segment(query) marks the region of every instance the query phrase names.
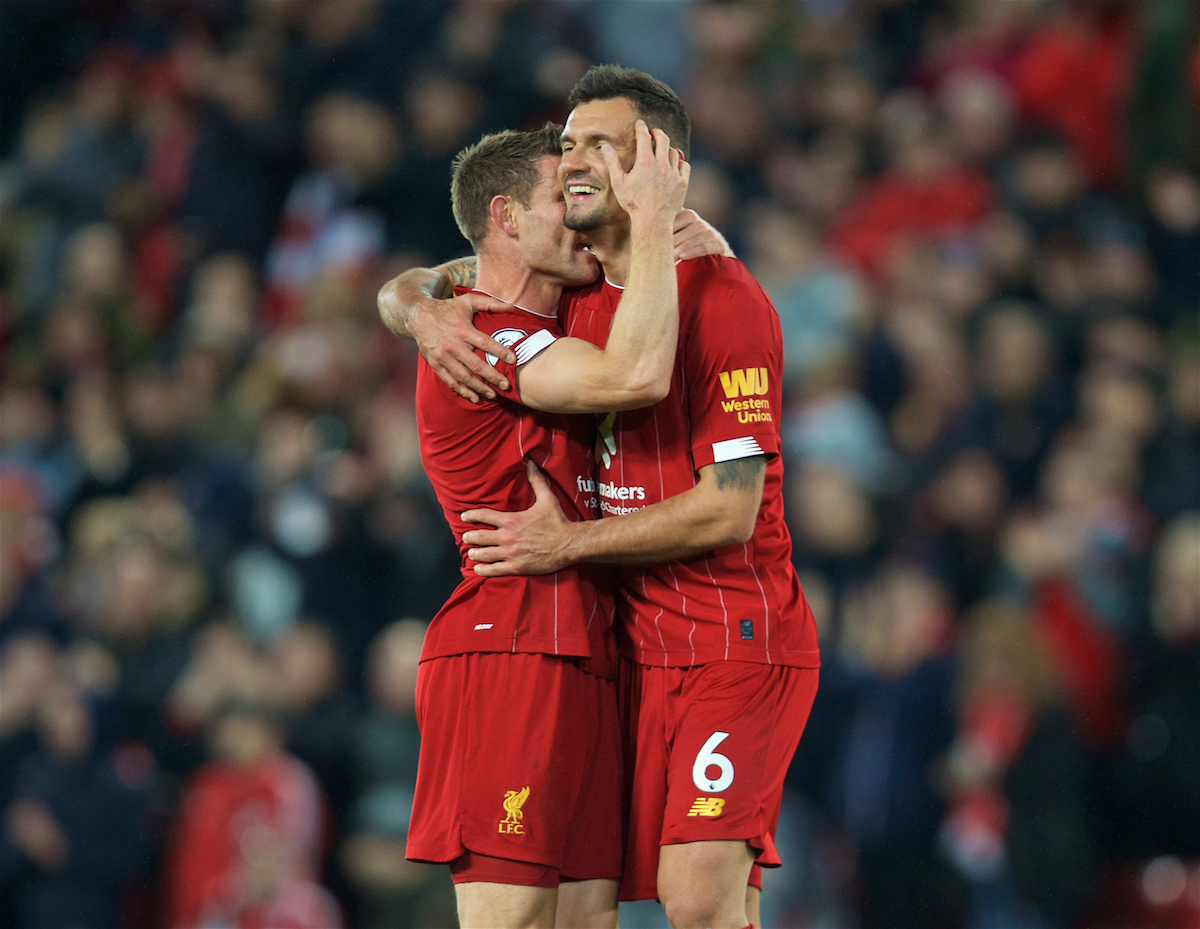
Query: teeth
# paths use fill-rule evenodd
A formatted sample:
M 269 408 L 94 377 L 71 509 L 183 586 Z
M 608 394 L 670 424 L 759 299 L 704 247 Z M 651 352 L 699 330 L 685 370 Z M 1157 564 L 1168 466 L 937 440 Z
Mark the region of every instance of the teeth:
M 583 194 L 592 194 L 600 192 L 598 188 L 587 185 L 568 185 L 568 192 L 574 195 Z

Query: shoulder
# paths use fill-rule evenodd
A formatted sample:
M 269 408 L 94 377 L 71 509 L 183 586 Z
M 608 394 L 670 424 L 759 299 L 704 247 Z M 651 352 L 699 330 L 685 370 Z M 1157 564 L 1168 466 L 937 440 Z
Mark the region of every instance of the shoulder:
M 757 281 L 740 260 L 719 256 L 707 256 L 678 263 L 681 322 L 685 325 L 699 324 L 700 319 L 712 323 L 732 316 L 741 324 L 749 323 L 754 326 L 771 324 L 776 315 L 773 305 Z
M 685 298 L 713 293 L 750 293 L 765 296 L 758 282 L 739 259 L 722 256 L 706 256 L 677 262 L 677 270 L 681 296 Z

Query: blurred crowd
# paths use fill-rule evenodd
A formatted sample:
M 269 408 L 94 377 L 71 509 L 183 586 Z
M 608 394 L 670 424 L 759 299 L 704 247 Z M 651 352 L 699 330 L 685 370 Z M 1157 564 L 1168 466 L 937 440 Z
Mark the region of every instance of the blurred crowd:
M 822 688 L 791 772 L 780 841 L 785 868 L 766 875 L 765 920 L 771 926 L 1182 929 L 1200 919 L 1200 11 L 1185 0 L 754 0 L 402 0 L 4 0 L 0 23 L 0 924 L 23 928 L 309 929 L 454 925 L 449 876 L 402 857 L 419 744 L 412 695 L 424 627 L 458 579 L 457 553 L 419 465 L 413 407 L 415 353 L 378 324 L 373 295 L 397 271 L 467 254 L 448 209 L 449 160 L 484 131 L 564 119 L 566 92 L 592 61 L 643 68 L 678 88 L 694 119 L 690 205 L 721 230 L 775 301 L 785 337 L 789 521 L 802 580 L 821 627 Z

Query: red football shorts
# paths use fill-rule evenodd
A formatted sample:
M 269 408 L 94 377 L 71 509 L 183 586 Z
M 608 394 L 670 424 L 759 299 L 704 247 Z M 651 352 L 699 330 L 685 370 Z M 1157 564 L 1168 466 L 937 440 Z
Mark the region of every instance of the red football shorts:
M 621 872 L 623 767 L 614 683 L 583 671 L 573 659 L 526 653 L 474 653 L 428 660 L 421 664 L 417 684 L 417 716 L 422 738 L 412 816 L 407 840 L 407 858 L 430 862 L 454 862 L 467 852 L 475 853 L 454 865 L 456 881 L 491 878 L 469 877 L 489 857 L 551 868 L 564 880 L 619 879 Z M 517 868 L 505 883 L 546 885 L 546 876 L 531 880 L 526 869 Z M 486 873 L 501 873 L 492 861 Z
M 758 855 L 749 883 L 762 889 L 759 868 L 780 866 L 774 843 L 786 772 L 808 717 L 817 690 L 818 670 L 729 661 L 679 668 L 649 667 L 625 660 L 621 668 L 621 711 L 626 734 L 626 761 L 631 788 L 630 809 L 621 900 L 656 899 L 659 846 L 709 840 L 746 840 Z

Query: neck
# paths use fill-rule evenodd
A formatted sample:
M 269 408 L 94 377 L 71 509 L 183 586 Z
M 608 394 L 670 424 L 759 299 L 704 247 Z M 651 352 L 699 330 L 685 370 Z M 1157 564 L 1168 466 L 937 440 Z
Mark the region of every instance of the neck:
M 601 265 L 606 279 L 611 283 L 624 287 L 628 276 L 631 248 L 631 239 L 629 225 L 613 223 L 588 233 L 588 237 L 592 251 Z
M 563 284 L 542 273 L 525 268 L 519 260 L 509 260 L 482 252 L 478 256 L 478 268 L 475 289 L 485 292 L 500 300 L 540 315 L 551 316 L 556 315 Z

